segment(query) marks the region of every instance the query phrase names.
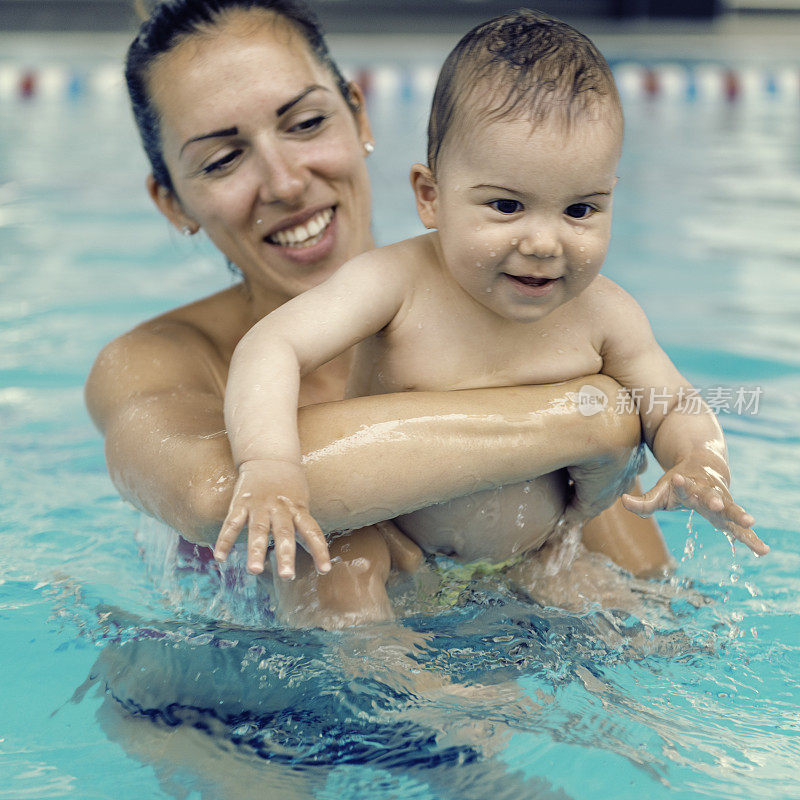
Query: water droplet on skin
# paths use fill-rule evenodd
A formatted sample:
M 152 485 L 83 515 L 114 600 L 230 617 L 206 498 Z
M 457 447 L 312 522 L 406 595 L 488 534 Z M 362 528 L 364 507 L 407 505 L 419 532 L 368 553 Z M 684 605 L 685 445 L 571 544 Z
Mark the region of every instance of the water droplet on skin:
M 548 336 L 548 333 L 546 332 L 542 332 L 541 335 L 542 338 L 544 338 Z
M 585 252 L 585 248 L 586 249 L 584 246 L 580 246 L 579 248 L 579 252 Z
M 480 225 L 475 228 L 476 232 L 481 230 L 482 229 L 482 225 L 481 227 Z
M 578 235 L 582 235 L 585 233 L 585 229 L 579 227 L 577 228 L 576 229 L 576 234 Z
M 492 293 L 492 291 L 493 291 L 491 287 L 487 287 L 486 292 L 488 293 Z
M 586 259 L 585 264 L 591 264 L 591 259 Z
M 263 219 L 257 219 L 256 222 L 257 225 L 259 225 L 263 224 Z
M 517 246 L 519 242 L 519 238 L 516 238 L 516 237 L 512 239 L 510 243 L 513 247 Z
M 478 261 L 475 262 L 476 267 L 482 267 L 482 262 Z
M 489 255 L 490 257 L 494 257 L 496 256 L 496 252 L 494 251 L 489 251 Z
M 560 348 L 558 348 L 557 353 L 559 354 L 563 354 L 564 352 L 564 350 Z

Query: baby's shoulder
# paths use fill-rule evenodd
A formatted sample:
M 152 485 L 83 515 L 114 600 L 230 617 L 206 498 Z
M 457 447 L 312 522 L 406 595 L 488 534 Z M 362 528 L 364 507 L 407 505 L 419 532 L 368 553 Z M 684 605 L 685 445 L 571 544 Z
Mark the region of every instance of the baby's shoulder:
M 343 268 L 344 273 L 370 271 L 396 280 L 413 279 L 423 270 L 427 268 L 435 261 L 436 254 L 426 234 L 379 247 L 356 256 L 346 263 Z
M 645 312 L 633 296 L 613 281 L 603 276 L 598 276 L 583 294 L 584 313 L 591 321 L 593 334 L 596 338 L 600 351 L 608 353 L 614 350 L 624 351 L 634 343 L 640 343 L 652 338 L 651 326 Z
M 626 321 L 629 317 L 643 315 L 641 307 L 632 295 L 612 280 L 602 275 L 598 275 L 595 279 L 580 296 L 581 301 L 584 311 L 592 319 L 607 325 Z

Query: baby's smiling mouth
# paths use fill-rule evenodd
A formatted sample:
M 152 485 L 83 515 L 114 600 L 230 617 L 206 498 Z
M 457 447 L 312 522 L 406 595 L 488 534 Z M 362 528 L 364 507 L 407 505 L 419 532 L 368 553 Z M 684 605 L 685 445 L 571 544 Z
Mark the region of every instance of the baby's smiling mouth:
M 323 237 L 334 216 L 334 209 L 330 207 L 318 212 L 304 222 L 293 227 L 280 230 L 265 237 L 265 241 L 280 246 L 300 249 L 310 247 L 318 243 Z
M 558 278 L 540 277 L 521 275 L 512 275 L 508 273 L 504 273 L 510 278 L 527 286 L 538 287 L 543 287 L 551 283 L 555 282 Z

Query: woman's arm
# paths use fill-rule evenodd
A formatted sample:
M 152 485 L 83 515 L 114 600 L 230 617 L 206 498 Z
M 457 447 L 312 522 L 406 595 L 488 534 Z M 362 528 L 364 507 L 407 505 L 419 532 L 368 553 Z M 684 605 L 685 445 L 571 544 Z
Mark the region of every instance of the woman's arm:
M 478 490 L 526 480 L 569 465 L 616 458 L 623 462 L 638 442 L 639 424 L 635 414 L 618 414 L 610 407 L 589 418 L 580 413 L 570 394 L 590 382 L 613 396 L 617 384 L 600 375 L 562 385 L 376 396 L 305 407 L 298 414 L 301 447 L 312 498 L 311 511 L 325 530 L 359 527 Z M 138 329 L 111 343 L 99 356 L 86 385 L 87 405 L 97 426 L 105 435 L 109 473 L 122 496 L 139 508 L 171 525 L 192 541 L 212 545 L 228 509 L 236 475 L 224 427 L 221 391 L 205 361 L 212 357 L 210 346 L 194 332 L 177 325 L 166 330 Z

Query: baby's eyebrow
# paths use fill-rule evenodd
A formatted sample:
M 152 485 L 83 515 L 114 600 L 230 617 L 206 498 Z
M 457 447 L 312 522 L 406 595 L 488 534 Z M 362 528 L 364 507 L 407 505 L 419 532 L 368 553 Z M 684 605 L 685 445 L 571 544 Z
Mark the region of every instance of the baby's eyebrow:
M 492 184 L 478 184 L 470 187 L 472 189 L 489 189 L 504 192 L 515 193 L 517 194 L 520 193 L 516 190 L 505 186 L 496 185 Z

